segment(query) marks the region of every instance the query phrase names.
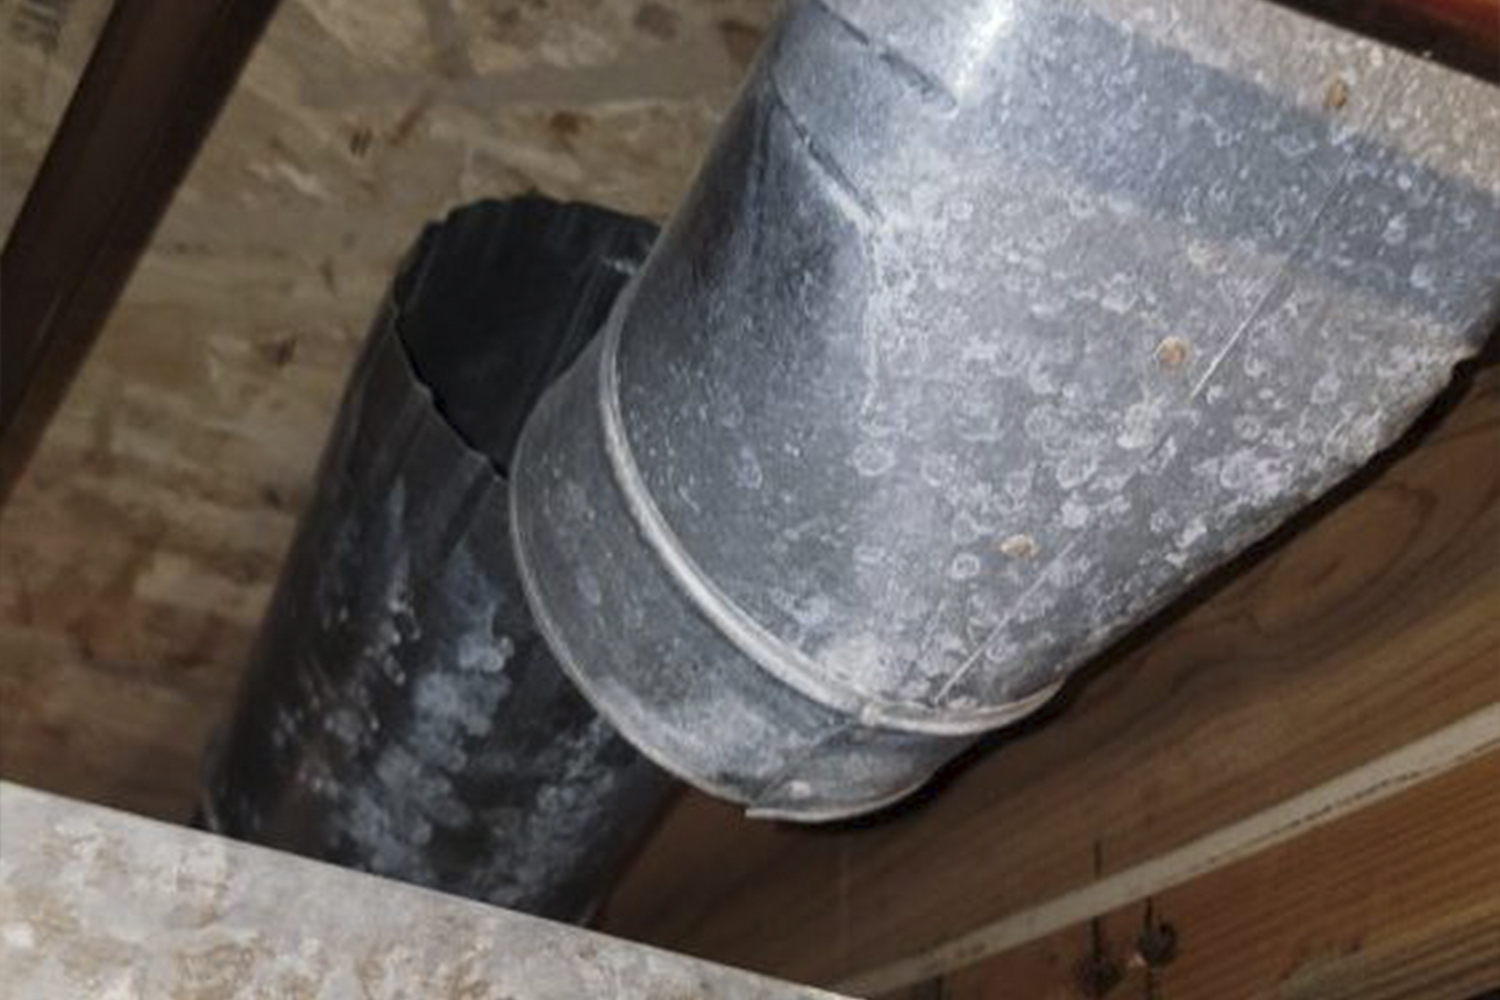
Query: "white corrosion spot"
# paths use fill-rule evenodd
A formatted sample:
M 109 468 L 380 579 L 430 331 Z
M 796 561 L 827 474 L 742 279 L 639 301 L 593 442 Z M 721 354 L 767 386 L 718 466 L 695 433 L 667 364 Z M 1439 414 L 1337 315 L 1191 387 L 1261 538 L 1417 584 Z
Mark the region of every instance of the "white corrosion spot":
M 972 553 L 964 552 L 954 557 L 949 568 L 949 575 L 952 579 L 961 581 L 971 579 L 979 574 L 981 567 L 980 559 Z
M 861 475 L 867 477 L 878 477 L 890 471 L 896 465 L 896 457 L 892 449 L 882 444 L 871 442 L 865 442 L 857 447 L 853 453 L 852 460 L 855 470 Z
M 27 951 L 32 950 L 35 946 L 35 932 L 33 927 L 29 922 L 19 921 L 6 924 L 0 930 L 0 938 L 8 948 Z

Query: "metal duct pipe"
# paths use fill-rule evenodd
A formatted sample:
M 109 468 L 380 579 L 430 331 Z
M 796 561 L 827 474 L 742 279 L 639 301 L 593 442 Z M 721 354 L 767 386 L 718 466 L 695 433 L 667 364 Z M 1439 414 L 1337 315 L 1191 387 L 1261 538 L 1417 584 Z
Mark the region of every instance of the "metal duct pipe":
M 1495 315 L 1500 272 L 1500 101 L 1490 87 L 1256 0 L 805 0 L 789 5 L 688 197 L 597 340 L 533 412 L 518 449 L 511 495 L 516 552 L 530 605 L 564 669 L 629 739 L 668 770 L 762 814 L 817 819 L 859 813 L 904 794 L 975 737 L 1039 707 L 1075 667 L 1388 444 L 1479 345 Z
M 503 469 L 525 415 L 550 378 L 575 357 L 654 238 L 653 226 L 600 210 L 524 199 L 470 206 L 429 228 L 402 267 L 349 384 L 311 499 L 259 636 L 237 709 L 209 770 L 203 809 L 208 827 L 230 835 L 549 917 L 586 919 L 677 785 L 643 758 L 589 707 L 550 656 L 528 615 L 510 552 Z

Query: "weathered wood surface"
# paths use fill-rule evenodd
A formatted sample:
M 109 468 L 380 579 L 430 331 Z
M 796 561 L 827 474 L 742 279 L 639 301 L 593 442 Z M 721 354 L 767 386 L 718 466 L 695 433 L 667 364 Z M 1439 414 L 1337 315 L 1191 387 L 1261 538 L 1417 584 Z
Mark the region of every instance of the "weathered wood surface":
M 167 818 L 190 814 L 203 742 L 229 699 L 311 476 L 345 373 L 399 256 L 424 222 L 460 201 L 533 189 L 561 198 L 583 198 L 660 218 L 675 204 L 758 42 L 776 0 L 550 0 L 546 3 L 426 0 L 374 6 L 359 0 L 285 0 L 25 475 L 0 513 L 0 773 L 30 784 Z M 87 57 L 86 44 L 43 52 L 10 14 L 1 26 L 0 167 L 8 193 L 60 108 L 41 99 Z M 94 9 L 94 1 L 9 0 L 78 17 Z M 31 101 L 39 109 L 12 117 L 13 102 Z
M 1315 829 L 1280 846 L 1153 897 L 1152 922 L 1169 924 L 1177 939 L 1176 956 L 1156 973 L 1159 1000 L 1464 1000 L 1500 988 L 1500 780 L 1500 753 L 1491 753 L 1406 792 Z M 1078 965 L 1094 954 L 1091 926 L 1082 922 L 1027 945 L 890 996 L 910 998 L 941 996 L 948 1000 L 1078 1000 Z M 1100 924 L 1104 955 L 1124 976 L 1112 995 L 1127 1000 L 1144 996 L 1148 971 L 1136 947 L 1148 915 L 1143 901 L 1103 913 Z
M 816 1000 L 830 995 L 687 959 L 567 926 L 0 782 L 0 995 L 31 1000 L 141 997 L 156 1000 L 376 1000 L 402 998 L 441 1000 L 574 1000 L 581 997 L 729 1000 Z
M 749 823 L 728 807 L 694 796 L 682 802 L 607 907 L 605 926 L 613 932 L 801 981 L 829 984 L 876 970 L 1166 854 L 1500 703 L 1500 369 L 1489 367 L 1443 419 L 1343 503 L 1331 505 L 1200 604 L 1155 627 L 1100 669 L 1053 721 L 1016 735 L 951 778 L 922 808 L 860 827 L 819 830 Z
M 1500 705 L 1495 705 L 1280 803 L 1143 862 L 974 929 L 930 949 L 860 973 L 841 982 L 841 986 L 862 995 L 881 994 L 899 986 L 933 980 L 996 956 L 1005 957 L 1052 935 L 1081 927 L 1086 937 L 1092 935 L 1092 922 L 1121 907 L 1150 907 L 1152 899 L 1173 895 L 1183 886 L 1207 880 L 1221 870 L 1270 851 L 1395 796 L 1441 778 L 1473 761 L 1500 755 Z M 1342 933 L 1343 927 L 1332 914 L 1326 924 L 1315 914 L 1306 914 L 1301 926 L 1311 933 Z M 1489 867 L 1486 849 L 1475 855 L 1477 877 Z M 1462 850 L 1475 853 L 1472 842 Z

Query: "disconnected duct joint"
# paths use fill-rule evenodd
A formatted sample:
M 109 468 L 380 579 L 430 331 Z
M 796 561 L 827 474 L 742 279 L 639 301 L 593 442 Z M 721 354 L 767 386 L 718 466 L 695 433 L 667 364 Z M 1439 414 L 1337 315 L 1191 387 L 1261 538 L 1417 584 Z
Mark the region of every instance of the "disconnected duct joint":
M 514 460 L 511 526 L 528 601 L 562 666 L 620 731 L 665 768 L 764 814 L 819 820 L 866 811 L 905 793 L 979 734 L 1035 710 L 1084 659 L 1343 477 L 1397 435 L 1481 341 L 1495 315 L 1500 256 L 1500 102 L 1488 87 L 1256 0 L 930 0 L 793 2 L 769 41 L 694 188 L 595 342 L 531 415 Z

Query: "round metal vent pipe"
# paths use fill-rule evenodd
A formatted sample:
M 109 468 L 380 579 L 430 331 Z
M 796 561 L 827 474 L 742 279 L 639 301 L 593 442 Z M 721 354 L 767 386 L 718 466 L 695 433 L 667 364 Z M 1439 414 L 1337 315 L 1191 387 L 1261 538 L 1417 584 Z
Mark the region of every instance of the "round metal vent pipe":
M 556 919 L 587 920 L 680 785 L 633 749 L 559 671 L 526 607 L 510 548 L 504 469 L 526 414 L 550 378 L 578 354 L 656 234 L 651 224 L 588 206 L 523 198 L 472 204 L 427 227 L 394 281 L 353 371 L 308 504 L 248 664 L 240 697 L 210 759 L 203 790 L 202 822 L 216 832 Z
M 1348 473 L 1398 434 L 1488 333 L 1500 281 L 1500 102 L 1489 87 L 1267 4 L 1246 0 L 930 0 L 793 2 L 766 47 L 694 188 L 595 342 L 529 418 L 513 465 L 511 529 L 528 601 L 561 664 L 605 716 L 650 757 L 695 784 L 766 814 L 816 820 L 862 812 L 902 795 L 979 734 L 1036 710 L 1081 662 Z

